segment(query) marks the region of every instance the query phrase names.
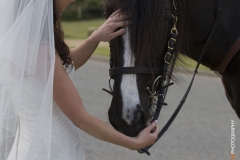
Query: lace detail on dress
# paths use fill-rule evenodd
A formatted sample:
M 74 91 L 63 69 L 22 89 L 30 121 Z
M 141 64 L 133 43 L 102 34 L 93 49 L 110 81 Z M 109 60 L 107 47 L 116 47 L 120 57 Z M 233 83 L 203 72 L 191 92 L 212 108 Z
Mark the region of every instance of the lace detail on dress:
M 73 64 L 71 68 L 71 64 L 70 66 L 69 64 L 67 68 L 66 65 L 63 65 L 71 80 L 73 80 L 75 71 L 75 69 L 73 61 L 72 60 L 72 64 Z

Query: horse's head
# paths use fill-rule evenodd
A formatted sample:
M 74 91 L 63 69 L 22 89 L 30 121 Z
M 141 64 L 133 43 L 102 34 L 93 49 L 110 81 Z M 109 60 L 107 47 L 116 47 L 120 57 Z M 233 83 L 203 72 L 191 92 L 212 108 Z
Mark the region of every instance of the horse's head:
M 130 74 L 125 74 L 128 69 L 115 71 L 110 77 L 114 80 L 113 89 L 113 98 L 108 113 L 110 122 L 114 128 L 123 133 L 130 136 L 135 136 L 149 123 L 153 116 L 155 109 L 155 97 L 150 92 L 155 89 L 153 86 L 158 75 L 155 74 L 153 67 L 162 68 L 164 61 L 164 57 L 167 51 L 168 41 L 170 37 L 171 27 L 172 26 L 170 12 L 170 5 L 168 0 L 155 0 L 151 1 L 145 0 L 107 0 L 105 4 L 105 10 L 107 16 L 111 15 L 114 11 L 118 9 L 127 14 L 127 17 L 132 24 L 125 28 L 126 32 L 124 35 L 115 39 L 110 42 L 110 46 L 112 61 L 112 68 L 127 67 L 134 67 L 147 68 L 152 67 L 151 72 L 153 74 L 145 73 L 137 69 L 133 71 L 129 70 Z M 119 73 L 124 72 L 124 74 Z

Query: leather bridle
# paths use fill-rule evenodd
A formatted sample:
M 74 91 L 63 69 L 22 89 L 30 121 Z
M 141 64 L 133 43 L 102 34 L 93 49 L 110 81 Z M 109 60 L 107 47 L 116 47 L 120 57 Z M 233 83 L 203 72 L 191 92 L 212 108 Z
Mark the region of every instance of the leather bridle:
M 171 13 L 173 25 L 171 31 L 171 37 L 168 43 L 167 53 L 165 54 L 163 68 L 147 67 L 119 67 L 115 68 L 113 65 L 112 58 L 110 58 L 110 68 L 109 73 L 110 77 L 109 82 L 110 91 L 103 89 L 105 91 L 112 95 L 113 95 L 113 91 L 110 84 L 111 80 L 117 75 L 130 74 L 151 74 L 158 75 L 153 85 L 152 90 L 148 89 L 151 98 L 158 97 L 155 113 L 151 121 L 152 122 L 158 119 L 162 106 L 167 105 L 164 101 L 165 99 L 167 90 L 169 86 L 173 85 L 173 83 L 167 83 L 167 74 L 169 66 L 174 66 L 177 54 L 175 51 L 175 45 L 177 41 L 178 30 L 176 26 L 178 21 L 179 6 L 177 0 L 172 0 Z M 199 66 L 211 40 L 216 27 L 216 23 L 219 17 L 223 0 L 221 0 L 219 7 L 218 13 L 206 43 L 202 51 L 192 79 L 189 86 L 180 103 L 169 120 L 160 132 L 157 139 L 155 143 L 157 142 L 168 129 L 174 120 L 181 109 L 191 89 L 193 82 L 198 71 Z M 138 150 L 139 153 L 145 153 L 150 156 L 148 149 L 154 145 L 151 145 L 144 148 Z M 170 76 L 172 73 L 173 67 L 170 70 Z

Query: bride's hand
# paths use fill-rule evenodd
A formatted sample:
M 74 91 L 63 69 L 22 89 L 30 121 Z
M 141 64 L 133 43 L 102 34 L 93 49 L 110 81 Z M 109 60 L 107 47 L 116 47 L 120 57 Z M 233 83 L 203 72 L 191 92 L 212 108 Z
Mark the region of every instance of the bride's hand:
M 96 31 L 94 31 L 90 37 L 93 41 L 97 42 L 104 41 L 104 42 L 109 41 L 125 33 L 125 29 L 122 28 L 130 23 L 125 19 L 126 17 L 126 15 L 122 14 L 119 9 L 113 13 L 111 15 Z
M 159 121 L 154 121 L 154 122 L 150 124 L 150 125 L 140 132 L 138 136 L 136 138 L 137 143 L 136 147 L 132 148 L 129 148 L 135 150 L 143 148 L 150 145 L 154 144 L 157 138 L 160 131 L 159 127 L 157 126 L 158 122 Z

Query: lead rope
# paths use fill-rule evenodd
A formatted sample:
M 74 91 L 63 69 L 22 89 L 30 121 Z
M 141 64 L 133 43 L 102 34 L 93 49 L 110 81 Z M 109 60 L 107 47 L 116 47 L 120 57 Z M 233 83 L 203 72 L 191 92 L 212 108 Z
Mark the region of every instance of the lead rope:
M 202 51 L 198 62 L 192 79 L 187 90 L 174 113 L 173 114 L 166 124 L 160 132 L 157 139 L 154 144 L 146 147 L 137 151 L 140 153 L 145 153 L 150 156 L 150 154 L 148 150 L 157 142 L 168 129 L 169 127 L 172 123 L 181 109 L 187 98 L 190 91 L 196 75 L 198 73 L 198 69 L 204 55 L 212 38 L 214 31 L 215 31 L 217 22 L 219 18 L 219 16 L 222 10 L 222 6 L 223 0 L 221 0 L 220 3 L 217 16 L 214 23 L 210 33 L 208 37 L 207 41 Z

